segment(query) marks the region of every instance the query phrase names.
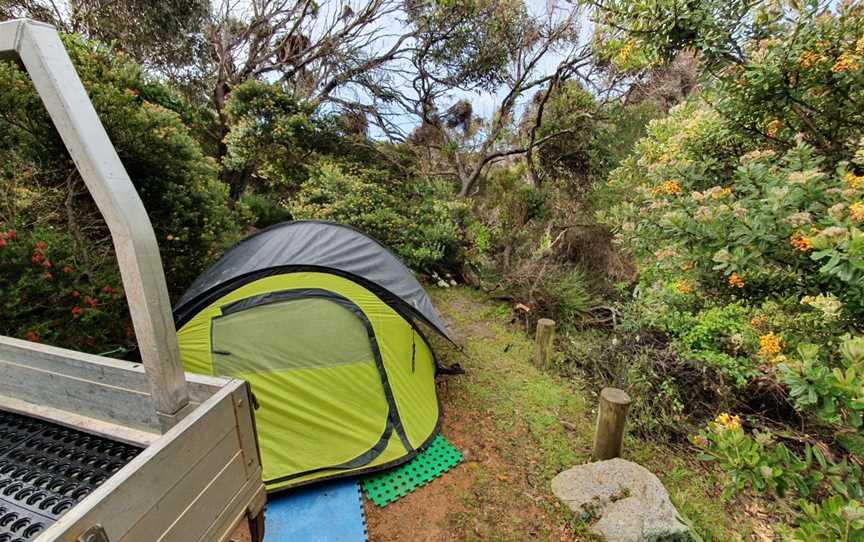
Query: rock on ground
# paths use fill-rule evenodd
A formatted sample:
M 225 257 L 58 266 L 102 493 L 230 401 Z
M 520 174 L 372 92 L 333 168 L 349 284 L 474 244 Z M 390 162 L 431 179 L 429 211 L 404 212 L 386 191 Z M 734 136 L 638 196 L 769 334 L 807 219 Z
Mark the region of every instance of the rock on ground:
M 590 528 L 592 532 L 605 538 L 607 542 L 687 542 L 691 540 L 688 529 L 682 522 L 664 486 L 654 474 L 636 463 L 617 458 L 577 466 L 558 474 L 552 481 L 552 489 L 555 495 L 577 514 L 587 521 L 596 520 Z

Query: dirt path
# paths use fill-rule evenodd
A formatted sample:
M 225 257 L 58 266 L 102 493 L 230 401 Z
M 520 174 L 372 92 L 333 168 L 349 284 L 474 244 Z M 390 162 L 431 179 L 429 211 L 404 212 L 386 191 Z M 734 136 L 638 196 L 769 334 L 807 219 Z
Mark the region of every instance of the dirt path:
M 441 377 L 438 390 L 444 409 L 443 435 L 463 453 L 466 461 L 430 484 L 384 508 L 365 502 L 370 542 L 433 542 L 468 541 L 523 542 L 584 541 L 597 540 L 586 533 L 586 526 L 556 500 L 550 490 L 550 481 L 558 472 L 589 459 L 594 417 L 591 407 L 596 401 L 578 382 L 535 370 L 531 362 L 534 347 L 524 332 L 511 324 L 509 307 L 487 301 L 481 293 L 462 288 L 431 291 L 436 306 L 466 350 L 466 355 L 453 358 L 466 369 L 466 375 Z M 625 442 L 625 457 L 640 463 L 659 475 L 677 507 L 706 541 L 762 540 L 753 536 L 752 516 L 740 502 L 719 499 L 720 487 L 715 472 L 693 458 L 692 453 L 630 436 Z
M 526 360 L 530 344 L 488 320 L 488 307 L 465 293 L 437 292 L 436 303 L 443 316 L 468 351 L 468 356 L 458 359 L 467 371 L 466 375 L 442 377 L 439 381 L 439 394 L 444 410 L 442 434 L 464 454 L 465 462 L 441 478 L 384 508 L 378 508 L 367 500 L 366 509 L 370 542 L 494 540 L 572 540 L 573 533 L 556 509 L 546 484 L 538 483 L 533 468 L 539 464 L 531 449 L 531 435 L 518 422 L 501 427 L 501 412 L 494 400 L 498 390 L 494 382 L 506 374 L 506 381 L 524 371 L 534 372 Z

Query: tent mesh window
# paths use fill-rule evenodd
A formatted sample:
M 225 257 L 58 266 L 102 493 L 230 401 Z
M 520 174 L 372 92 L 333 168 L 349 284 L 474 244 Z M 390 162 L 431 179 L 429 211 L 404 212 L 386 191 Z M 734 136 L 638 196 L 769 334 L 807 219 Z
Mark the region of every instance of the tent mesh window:
M 0 542 L 24 542 L 32 540 L 138 454 L 141 449 L 43 421 L 7 412 L 0 411 Z
M 213 320 L 212 349 L 214 356 L 214 374 L 235 375 L 310 368 L 329 367 L 357 363 L 371 363 L 374 359 L 368 331 L 356 314 L 344 306 L 326 298 L 311 297 L 271 303 L 228 314 Z

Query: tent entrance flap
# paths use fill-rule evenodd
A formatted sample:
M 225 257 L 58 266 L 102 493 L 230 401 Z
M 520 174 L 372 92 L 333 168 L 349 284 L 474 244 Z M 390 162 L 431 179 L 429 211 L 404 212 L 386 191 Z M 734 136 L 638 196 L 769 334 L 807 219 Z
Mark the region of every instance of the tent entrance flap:
M 378 351 L 374 336 L 360 309 L 347 300 L 328 292 L 313 290 L 289 290 L 250 297 L 221 307 L 222 315 L 212 319 L 211 346 L 215 374 L 235 376 L 249 381 L 260 406 L 256 416 L 262 453 L 268 458 L 264 465 L 264 481 L 282 480 L 320 469 L 356 468 L 375 459 L 393 432 L 391 405 L 385 392 L 386 375 L 379 372 Z

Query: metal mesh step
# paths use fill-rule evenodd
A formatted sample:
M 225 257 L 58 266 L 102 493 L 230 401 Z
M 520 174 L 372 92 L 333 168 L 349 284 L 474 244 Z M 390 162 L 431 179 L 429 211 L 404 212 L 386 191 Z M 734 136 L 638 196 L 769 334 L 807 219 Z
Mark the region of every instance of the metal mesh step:
M 0 410 L 0 542 L 26 542 L 33 539 L 139 453 L 139 448 L 92 435 L 40 420 Z

